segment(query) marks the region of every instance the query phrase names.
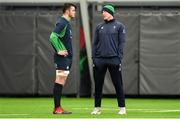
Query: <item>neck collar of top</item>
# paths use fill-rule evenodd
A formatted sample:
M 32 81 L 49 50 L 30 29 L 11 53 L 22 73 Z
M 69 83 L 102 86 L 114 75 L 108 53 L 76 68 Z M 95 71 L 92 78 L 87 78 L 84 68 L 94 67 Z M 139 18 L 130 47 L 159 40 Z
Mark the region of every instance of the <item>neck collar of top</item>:
M 107 23 L 114 22 L 115 20 L 116 19 L 113 19 L 109 20 L 103 20 Z

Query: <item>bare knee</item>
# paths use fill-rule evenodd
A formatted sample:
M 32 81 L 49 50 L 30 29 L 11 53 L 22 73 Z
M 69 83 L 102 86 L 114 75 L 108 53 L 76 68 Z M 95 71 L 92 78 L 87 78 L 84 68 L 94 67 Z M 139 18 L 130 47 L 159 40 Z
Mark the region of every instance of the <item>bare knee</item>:
M 66 83 L 67 76 L 69 75 L 69 71 L 61 70 L 56 70 L 56 78 L 55 83 L 57 83 L 63 85 Z

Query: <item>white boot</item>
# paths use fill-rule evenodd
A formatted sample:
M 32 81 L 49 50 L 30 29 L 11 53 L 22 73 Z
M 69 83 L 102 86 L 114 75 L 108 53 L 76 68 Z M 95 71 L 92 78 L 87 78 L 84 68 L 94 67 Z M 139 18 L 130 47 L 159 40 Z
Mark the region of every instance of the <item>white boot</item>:
M 125 115 L 126 113 L 126 108 L 124 107 L 120 107 L 120 109 L 118 113 L 118 114 L 122 115 Z
M 93 111 L 90 113 L 93 115 L 97 115 L 101 114 L 101 112 L 100 107 L 95 107 Z

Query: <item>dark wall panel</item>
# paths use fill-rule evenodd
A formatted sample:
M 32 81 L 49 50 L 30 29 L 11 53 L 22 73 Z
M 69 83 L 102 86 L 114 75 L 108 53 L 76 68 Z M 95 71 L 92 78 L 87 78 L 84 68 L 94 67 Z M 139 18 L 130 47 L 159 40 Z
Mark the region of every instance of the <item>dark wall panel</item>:
M 180 26 L 180 16 L 172 14 L 166 13 L 168 14 L 147 14 L 141 15 L 140 30 L 140 84 L 140 94 L 143 95 L 176 95 L 180 94 L 180 69 L 179 65 L 180 63 Z
M 35 92 L 35 86 L 34 88 L 35 83 L 33 66 L 34 64 L 34 50 L 33 46 L 34 38 L 34 16 L 32 15 L 22 14 L 14 12 L 10 11 L 12 12 L 1 12 L 0 15 L 0 68 L 0 94 L 34 94 Z

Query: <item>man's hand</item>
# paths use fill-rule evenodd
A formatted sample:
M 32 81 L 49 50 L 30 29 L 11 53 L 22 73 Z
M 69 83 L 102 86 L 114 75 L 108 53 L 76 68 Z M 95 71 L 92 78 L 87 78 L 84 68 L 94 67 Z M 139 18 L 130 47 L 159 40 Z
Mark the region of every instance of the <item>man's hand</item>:
M 63 51 L 58 51 L 58 53 L 56 54 L 66 57 L 68 54 L 67 50 L 61 50 Z

